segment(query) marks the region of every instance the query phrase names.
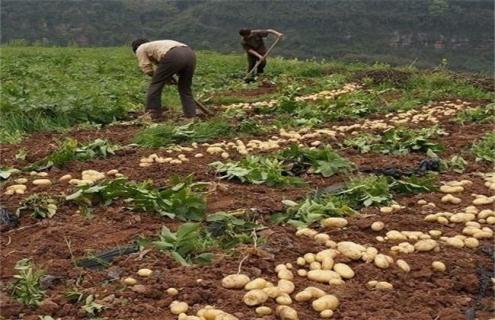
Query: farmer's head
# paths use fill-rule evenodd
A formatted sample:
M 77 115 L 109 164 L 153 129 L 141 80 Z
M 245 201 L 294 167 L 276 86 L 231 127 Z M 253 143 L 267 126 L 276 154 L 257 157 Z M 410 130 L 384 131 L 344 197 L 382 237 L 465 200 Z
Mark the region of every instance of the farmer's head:
M 134 53 L 136 52 L 139 46 L 145 43 L 149 42 L 149 40 L 148 39 L 140 38 L 135 40 L 134 40 L 131 45 Z
M 251 32 L 251 30 L 249 29 L 240 29 L 239 34 L 243 37 L 249 36 Z

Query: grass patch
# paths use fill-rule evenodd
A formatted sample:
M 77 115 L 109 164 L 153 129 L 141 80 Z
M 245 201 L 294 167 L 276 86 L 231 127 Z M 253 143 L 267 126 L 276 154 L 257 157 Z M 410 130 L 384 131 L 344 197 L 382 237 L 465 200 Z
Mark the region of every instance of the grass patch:
M 160 147 L 188 142 L 205 142 L 218 137 L 227 137 L 231 135 L 233 131 L 233 129 L 227 121 L 223 119 L 214 119 L 204 122 L 192 122 L 181 126 L 177 126 L 171 123 L 157 124 L 149 127 L 137 133 L 134 138 L 134 142 L 139 145 L 146 147 Z

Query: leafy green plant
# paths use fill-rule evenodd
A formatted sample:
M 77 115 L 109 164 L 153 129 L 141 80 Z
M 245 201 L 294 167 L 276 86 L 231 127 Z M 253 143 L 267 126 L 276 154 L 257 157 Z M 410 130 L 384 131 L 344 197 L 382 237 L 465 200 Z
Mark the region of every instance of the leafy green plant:
M 251 243 L 253 240 L 253 234 L 261 226 L 254 221 L 253 217 L 248 217 L 248 220 L 243 219 L 246 215 L 245 211 L 244 210 L 237 212 L 219 212 L 214 214 L 208 215 L 205 222 L 206 224 L 206 229 L 210 237 L 214 239 L 221 249 L 229 249 L 239 244 Z
M 368 176 L 359 176 L 352 178 L 346 185 L 346 189 L 337 193 L 336 196 L 346 203 L 352 208 L 357 209 L 370 206 L 387 204 L 391 200 L 392 196 L 390 189 L 389 183 L 386 177 L 370 175 Z
M 249 156 L 239 161 L 232 161 L 225 163 L 218 161 L 210 164 L 215 170 L 217 174 L 221 174 L 220 179 L 236 179 L 244 183 L 245 182 L 255 184 L 266 184 L 270 186 L 298 185 L 302 183 L 302 180 L 296 177 L 289 176 L 287 169 L 281 161 L 274 158 L 258 156 Z
M 118 146 L 111 145 L 107 140 L 97 139 L 87 144 L 81 144 L 75 139 L 68 138 L 60 144 L 57 149 L 45 158 L 33 164 L 24 170 L 43 170 L 52 167 L 52 166 L 61 167 L 67 163 L 74 160 L 85 161 L 96 158 L 105 158 L 109 155 L 113 155 L 119 148 Z
M 138 183 L 123 178 L 120 178 L 108 181 L 105 181 L 93 186 L 81 186 L 78 191 L 66 197 L 67 201 L 74 201 L 85 207 L 91 206 L 101 203 L 107 205 L 116 200 L 121 199 L 125 201 L 129 208 L 146 212 L 154 212 L 162 216 L 166 216 L 170 218 L 178 218 L 182 220 L 198 220 L 202 219 L 205 213 L 206 206 L 204 198 L 202 194 L 197 191 L 205 185 L 201 183 L 192 183 L 191 179 L 186 179 L 179 183 L 177 179 L 172 179 L 173 186 L 159 189 L 153 187 L 150 181 Z
M 85 300 L 84 304 L 81 308 L 88 314 L 93 316 L 101 312 L 105 307 L 104 305 L 100 304 L 95 301 L 95 297 L 92 295 L 88 295 Z
M 493 163 L 495 163 L 495 133 L 486 133 L 483 137 L 476 142 L 471 148 L 471 151 L 475 157 L 477 162 L 483 161 Z
M 389 178 L 390 188 L 393 192 L 398 193 L 403 193 L 408 194 L 426 192 L 432 192 L 437 190 L 438 176 L 433 174 L 428 174 L 421 176 L 414 175 L 407 177 L 403 177 L 400 179 Z
M 465 170 L 465 168 L 468 163 L 463 157 L 458 155 L 455 155 L 451 157 L 451 159 L 444 161 L 443 162 L 444 169 L 449 170 L 451 170 L 457 173 L 463 173 Z
M 383 153 L 386 154 L 403 155 L 412 152 L 421 152 L 426 153 L 429 149 L 433 152 L 437 152 L 441 151 L 441 145 L 430 140 L 435 137 L 443 133 L 443 131 L 435 126 L 430 128 L 413 129 L 405 128 L 393 128 L 385 131 L 381 136 L 377 135 L 363 134 L 351 138 L 344 141 L 344 145 L 358 149 L 362 154 L 370 151 Z
M 314 173 L 320 174 L 325 177 L 329 177 L 339 173 L 349 173 L 354 169 L 354 165 L 350 162 L 341 156 L 329 146 L 315 149 L 303 148 L 296 145 L 293 145 L 280 153 L 279 158 L 288 164 L 289 170 L 294 173 L 310 168 L 311 168 Z
M 492 103 L 485 106 L 477 106 L 479 107 L 465 109 L 458 112 L 454 120 L 459 123 L 463 124 L 470 123 L 491 123 L 495 122 L 495 103 Z
M 30 259 L 21 259 L 16 264 L 15 269 L 19 274 L 14 275 L 15 281 L 12 286 L 12 296 L 16 299 L 27 305 L 39 305 L 43 297 L 44 293 L 40 286 L 40 278 L 44 275 L 44 271 L 38 269 Z
M 3 181 L 8 179 L 13 175 L 11 174 L 19 173 L 20 171 L 20 170 L 13 168 L 1 167 L 0 170 L 0 181 Z
M 226 121 L 222 119 L 213 119 L 205 122 L 191 122 L 181 126 L 177 126 L 173 123 L 155 124 L 137 133 L 134 138 L 134 142 L 139 145 L 147 147 L 157 147 L 166 146 L 172 144 L 176 144 L 193 141 L 198 142 L 204 142 L 217 137 L 226 137 L 230 135 L 232 131 L 230 124 Z
M 153 246 L 160 250 L 164 250 L 169 251 L 172 256 L 180 263 L 183 265 L 188 265 L 192 263 L 209 263 L 213 257 L 212 253 L 206 251 L 210 247 L 212 240 L 205 236 L 202 230 L 201 224 L 197 223 L 184 223 L 174 232 L 170 231 L 167 227 L 163 226 L 157 240 L 152 242 Z
M 53 217 L 57 211 L 57 200 L 52 198 L 49 194 L 43 193 L 40 193 L 31 195 L 23 200 L 15 213 L 18 215 L 22 214 L 25 211 L 30 212 L 32 217 L 40 219 L 49 218 Z

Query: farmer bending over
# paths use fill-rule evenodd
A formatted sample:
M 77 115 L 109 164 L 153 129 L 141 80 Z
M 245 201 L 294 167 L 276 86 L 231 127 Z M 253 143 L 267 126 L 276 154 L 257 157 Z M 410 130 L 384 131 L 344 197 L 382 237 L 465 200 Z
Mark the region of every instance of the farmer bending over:
M 146 39 L 138 39 L 132 42 L 132 48 L 137 57 L 138 61 L 139 67 L 143 72 L 151 77 L 151 82 L 147 94 L 145 110 L 153 120 L 160 120 L 162 117 L 162 111 L 161 96 L 164 85 L 169 84 L 174 84 L 175 80 L 174 75 L 178 75 L 178 89 L 184 114 L 188 118 L 196 116 L 196 105 L 192 93 L 191 85 L 196 64 L 196 57 L 194 52 L 188 45 L 172 40 L 168 40 L 150 41 Z
M 247 54 L 248 64 L 248 72 L 252 70 L 257 62 L 259 60 L 265 55 L 267 50 L 264 42 L 263 38 L 266 38 L 270 33 L 278 37 L 282 37 L 283 34 L 275 30 L 271 29 L 263 30 L 258 30 L 242 29 L 238 32 L 242 36 L 241 43 Z M 266 65 L 266 59 L 262 61 L 252 75 L 262 74 Z

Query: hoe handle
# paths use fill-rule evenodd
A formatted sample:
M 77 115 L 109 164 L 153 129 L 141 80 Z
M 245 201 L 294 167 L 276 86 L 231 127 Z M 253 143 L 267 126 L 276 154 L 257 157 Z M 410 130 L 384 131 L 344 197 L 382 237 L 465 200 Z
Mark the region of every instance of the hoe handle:
M 258 60 L 252 69 L 246 74 L 246 78 L 250 76 L 257 68 L 268 56 L 272 50 L 279 41 L 281 38 L 280 36 L 275 39 L 275 40 L 266 52 L 262 57 L 262 58 Z

